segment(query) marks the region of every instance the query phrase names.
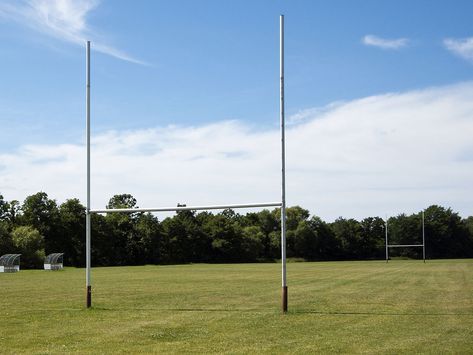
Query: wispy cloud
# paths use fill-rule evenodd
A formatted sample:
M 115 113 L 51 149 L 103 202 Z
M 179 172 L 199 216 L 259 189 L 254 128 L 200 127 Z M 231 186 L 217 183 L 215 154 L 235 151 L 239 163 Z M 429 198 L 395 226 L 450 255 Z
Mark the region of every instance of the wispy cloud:
M 83 45 L 85 41 L 89 39 L 93 41 L 93 48 L 97 51 L 117 58 L 123 60 L 138 64 L 146 64 L 146 63 L 133 57 L 122 51 L 104 43 L 98 38 L 99 36 L 90 26 L 87 20 L 88 15 L 100 4 L 100 0 L 35 0 L 15 1 L 5 0 L 0 6 L 0 18 L 10 20 L 61 40 L 77 44 Z
M 445 48 L 457 55 L 469 61 L 473 61 L 473 37 L 468 38 L 460 39 L 447 38 L 443 41 Z
M 362 38 L 362 43 L 368 46 L 372 46 L 384 49 L 396 50 L 404 47 L 408 45 L 409 41 L 407 38 L 388 39 L 379 37 L 374 35 L 367 35 Z
M 318 117 L 322 117 L 328 112 L 332 111 L 341 106 L 346 102 L 343 101 L 335 101 L 325 106 L 300 110 L 297 112 L 291 115 L 286 119 L 287 125 L 300 124 L 309 120 L 312 120 Z
M 473 142 L 470 135 L 473 130 L 473 82 L 458 85 L 369 97 L 336 105 L 331 109 L 306 111 L 302 123 L 287 127 L 287 196 L 289 205 L 298 204 L 329 220 L 341 215 L 359 218 L 368 216 L 415 212 L 433 203 L 451 207 L 465 216 L 471 214 L 471 197 L 473 193 Z M 142 207 L 174 205 L 178 202 L 193 204 L 239 203 L 277 200 L 280 193 L 279 132 L 275 130 L 255 131 L 253 127 L 238 121 L 224 121 L 196 127 L 173 126 L 121 132 L 115 131 L 94 136 L 92 144 L 92 203 L 94 208 L 103 207 L 113 194 L 126 192 L 134 195 Z M 28 145 L 11 154 L 0 154 L 0 192 L 8 199 L 21 199 L 41 189 L 60 201 L 72 197 L 84 198 L 85 185 L 84 146 L 79 144 Z

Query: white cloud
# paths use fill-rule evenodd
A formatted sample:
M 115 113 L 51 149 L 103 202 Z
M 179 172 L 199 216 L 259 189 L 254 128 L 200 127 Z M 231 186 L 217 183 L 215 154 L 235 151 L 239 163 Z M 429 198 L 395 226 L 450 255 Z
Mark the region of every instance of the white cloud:
M 394 50 L 402 48 L 408 45 L 409 41 L 407 38 L 389 39 L 382 38 L 374 35 L 367 35 L 362 38 L 362 43 L 369 46 L 372 46 L 384 49 L 390 49 Z
M 344 104 L 344 101 L 335 101 L 323 107 L 319 107 L 300 110 L 294 114 L 290 115 L 286 120 L 287 125 L 299 124 L 308 120 L 313 119 L 317 117 L 322 117 L 324 114 L 333 110 Z
M 87 39 L 93 41 L 92 48 L 97 51 L 120 59 L 138 64 L 146 64 L 146 63 L 130 56 L 124 52 L 102 42 L 98 37 L 97 33 L 91 29 L 87 21 L 87 17 L 91 11 L 95 9 L 99 4 L 100 0 L 37 0 L 15 1 L 6 0 L 0 6 L 0 17 L 20 23 L 22 25 L 27 26 L 35 30 L 65 41 L 77 44 L 84 45 Z
M 287 128 L 287 196 L 289 205 L 298 204 L 328 220 L 341 216 L 360 218 L 379 215 L 417 212 L 431 204 L 440 204 L 458 211 L 465 216 L 472 214 L 473 178 L 473 82 L 450 86 L 369 97 L 337 105 L 321 113 L 316 109 L 313 117 L 306 117 L 302 123 Z M 111 131 L 94 137 L 92 148 L 92 204 L 94 208 L 102 208 L 114 193 L 132 193 L 141 207 L 172 206 L 179 202 L 190 205 L 271 201 L 278 200 L 280 195 L 279 134 L 277 130 L 259 131 L 239 121 L 224 121 L 196 127 L 174 126 L 121 132 Z M 83 144 L 22 146 L 16 153 L 0 155 L 0 192 L 8 199 L 20 199 L 41 190 L 60 201 L 73 197 L 85 198 L 85 152 Z
M 473 37 L 462 39 L 456 39 L 448 38 L 443 41 L 445 48 L 457 55 L 469 61 L 473 61 Z

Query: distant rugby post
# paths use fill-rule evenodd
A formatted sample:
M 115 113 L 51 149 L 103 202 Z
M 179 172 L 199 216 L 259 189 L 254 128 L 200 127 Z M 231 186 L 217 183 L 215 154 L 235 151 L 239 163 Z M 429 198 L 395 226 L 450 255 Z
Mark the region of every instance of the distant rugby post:
M 386 216 L 385 227 L 385 249 L 386 263 L 388 263 L 389 259 L 389 248 L 403 248 L 418 247 L 422 247 L 423 255 L 423 262 L 425 263 L 426 258 L 425 253 L 425 224 L 424 211 L 422 211 L 422 244 L 389 244 L 388 239 L 388 219 Z

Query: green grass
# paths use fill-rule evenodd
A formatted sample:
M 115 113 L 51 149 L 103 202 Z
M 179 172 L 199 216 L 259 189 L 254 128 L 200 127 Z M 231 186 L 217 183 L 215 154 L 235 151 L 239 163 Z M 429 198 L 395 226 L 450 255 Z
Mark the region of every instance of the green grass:
M 288 263 L 289 314 L 280 314 L 280 264 L 199 265 L 93 268 L 93 309 L 84 309 L 85 287 L 84 270 L 71 268 L 59 272 L 25 271 L 15 274 L 0 274 L 0 354 L 34 353 L 41 354 L 68 353 L 92 354 L 111 353 L 223 353 L 236 354 L 259 353 L 329 353 L 398 354 L 402 353 L 459 354 L 473 354 L 473 260 L 445 260 L 441 261 L 393 261 L 387 264 L 381 261 L 357 262 Z

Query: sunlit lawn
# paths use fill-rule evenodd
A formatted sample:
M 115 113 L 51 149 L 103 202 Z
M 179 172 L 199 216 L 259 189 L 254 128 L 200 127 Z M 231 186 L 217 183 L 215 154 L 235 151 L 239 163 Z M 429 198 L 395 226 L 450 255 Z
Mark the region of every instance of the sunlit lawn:
M 393 261 L 387 264 L 381 261 L 357 262 L 288 263 L 289 314 L 280 314 L 280 264 L 193 265 L 93 268 L 93 309 L 85 309 L 85 274 L 83 269 L 68 268 L 58 272 L 36 270 L 0 275 L 0 354 L 37 353 L 94 353 L 229 353 L 236 354 L 259 353 L 398 353 L 464 354 L 473 353 L 473 260 L 445 260 L 441 261 Z

